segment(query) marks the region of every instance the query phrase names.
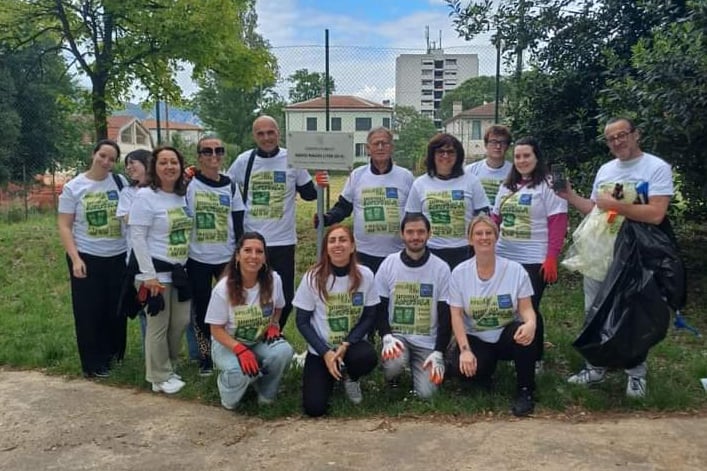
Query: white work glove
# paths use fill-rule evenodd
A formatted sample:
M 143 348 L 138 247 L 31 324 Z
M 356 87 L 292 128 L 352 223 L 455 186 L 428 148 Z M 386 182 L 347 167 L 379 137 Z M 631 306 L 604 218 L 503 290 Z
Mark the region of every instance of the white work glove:
M 395 359 L 401 356 L 405 348 L 403 343 L 399 339 L 395 338 L 392 334 L 387 334 L 383 336 L 383 346 L 381 356 L 383 360 L 390 360 Z
M 429 378 L 432 383 L 436 385 L 441 384 L 444 378 L 445 371 L 445 367 L 444 360 L 442 352 L 438 351 L 433 351 L 427 358 L 424 362 L 422 368 L 425 369 L 429 369 Z

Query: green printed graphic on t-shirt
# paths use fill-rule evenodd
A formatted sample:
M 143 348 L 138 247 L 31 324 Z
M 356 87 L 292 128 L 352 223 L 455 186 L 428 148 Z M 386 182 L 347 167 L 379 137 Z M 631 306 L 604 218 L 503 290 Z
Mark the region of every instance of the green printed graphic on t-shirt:
M 390 324 L 393 332 L 403 334 L 429 335 L 431 323 L 432 297 L 433 288 L 431 284 L 422 284 L 415 282 L 398 282 L 395 285 L 391 298 L 391 304 L 393 308 L 392 320 Z
M 354 306 L 352 302 L 352 296 L 347 292 L 343 293 L 329 293 L 327 301 L 326 312 L 327 320 L 329 327 L 329 342 L 334 345 L 340 344 L 357 321 L 360 316 L 363 309 L 363 302 L 358 305 Z M 354 296 L 361 296 L 361 293 L 355 293 Z
M 250 181 L 250 187 L 251 191 L 248 210 L 251 218 L 258 219 L 282 219 L 284 212 L 284 206 L 286 190 L 286 171 L 265 171 L 252 174 Z
M 182 206 L 177 208 L 172 208 L 167 210 L 167 216 L 169 231 L 167 251 L 167 256 L 171 258 L 180 259 L 186 258 L 188 254 L 188 246 L 193 223 L 192 218 L 189 217 Z
M 469 311 L 474 322 L 476 329 L 481 331 L 486 330 L 491 330 L 506 326 L 514 320 L 514 313 L 512 304 L 502 307 L 499 306 L 499 296 L 492 296 L 490 297 L 471 297 L 469 304 Z
M 491 179 L 480 179 L 482 186 L 487 197 L 490 203 L 490 206 L 493 207 L 495 203 L 495 198 L 498 192 L 501 182 L 502 181 Z
M 226 242 L 228 239 L 228 219 L 230 216 L 230 204 L 223 204 L 228 198 L 222 199 L 224 196 L 212 192 L 204 191 L 197 191 L 195 194 L 195 214 L 196 242 L 217 243 Z
M 377 187 L 372 188 L 366 188 L 361 191 L 361 196 L 363 209 L 364 231 L 368 234 L 395 234 L 399 230 L 400 220 L 399 203 L 397 189 L 393 188 Z
M 531 223 L 530 212 L 532 199 L 533 195 L 525 193 L 521 194 L 515 193 L 506 198 L 501 206 L 501 215 L 502 219 L 501 234 L 505 239 L 527 240 L 531 238 Z
M 86 193 L 81 200 L 87 224 L 87 235 L 91 237 L 116 239 L 122 236 L 121 226 L 120 222 L 115 215 L 118 203 L 118 193 L 114 190 L 106 192 L 98 192 Z
M 465 218 L 465 202 L 463 190 L 447 190 L 445 191 L 429 192 L 426 194 L 427 206 L 430 216 L 431 229 L 432 235 L 436 237 L 453 238 L 464 238 L 466 225 Z
M 246 306 L 236 306 L 234 309 L 234 322 L 236 326 L 234 337 L 236 340 L 251 343 L 257 341 L 264 333 L 270 320 L 270 316 L 265 316 L 260 305 L 250 305 Z

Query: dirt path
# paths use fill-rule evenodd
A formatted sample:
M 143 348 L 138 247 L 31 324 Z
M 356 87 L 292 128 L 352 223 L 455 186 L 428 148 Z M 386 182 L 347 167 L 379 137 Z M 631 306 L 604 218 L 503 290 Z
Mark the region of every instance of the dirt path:
M 211 471 L 236 469 L 245 470 L 268 469 L 281 471 L 379 469 L 402 470 L 521 469 L 564 470 L 571 469 L 707 470 L 707 417 L 636 418 L 627 416 L 574 423 L 567 421 L 537 418 L 523 420 L 501 419 L 445 423 L 411 419 L 311 420 L 300 418 L 267 422 L 234 414 L 218 408 L 183 402 L 160 395 L 105 386 L 85 380 L 69 381 L 35 372 L 0 372 L 0 470 L 168 470 L 205 469 Z

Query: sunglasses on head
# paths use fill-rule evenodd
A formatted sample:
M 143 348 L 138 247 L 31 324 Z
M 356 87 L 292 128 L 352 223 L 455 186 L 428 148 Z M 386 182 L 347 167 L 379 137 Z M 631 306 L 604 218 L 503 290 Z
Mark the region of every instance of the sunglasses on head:
M 198 153 L 201 155 L 208 156 L 214 156 L 212 155 L 220 156 L 224 156 L 225 154 L 225 148 L 223 147 L 217 147 L 213 148 L 207 147 L 205 147 L 200 149 Z

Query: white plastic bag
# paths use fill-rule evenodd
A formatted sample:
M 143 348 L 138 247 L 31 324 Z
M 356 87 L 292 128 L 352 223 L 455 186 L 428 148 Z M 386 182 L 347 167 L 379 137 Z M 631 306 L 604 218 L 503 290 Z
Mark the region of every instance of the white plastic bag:
M 573 233 L 573 243 L 569 248 L 564 259 L 560 264 L 572 271 L 577 271 L 588 277 L 601 282 L 605 277 L 612 262 L 614 253 L 614 245 L 617 234 L 623 220 L 622 216 L 616 216 L 611 223 L 607 213 L 600 210 L 595 206 L 591 212 L 585 217 Z

